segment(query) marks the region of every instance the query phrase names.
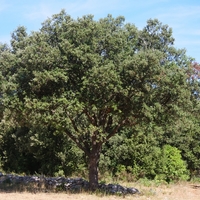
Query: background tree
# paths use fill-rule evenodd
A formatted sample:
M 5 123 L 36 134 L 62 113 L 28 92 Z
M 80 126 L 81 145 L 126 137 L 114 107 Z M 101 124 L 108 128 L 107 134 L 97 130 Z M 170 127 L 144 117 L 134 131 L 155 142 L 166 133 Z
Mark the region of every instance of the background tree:
M 190 84 L 186 79 L 190 61 L 185 55 L 183 51 L 180 52 L 174 48 L 169 48 L 174 44 L 170 29 L 156 20 L 150 20 L 146 28 L 140 32 L 134 25 L 124 23 L 124 17 L 113 18 L 110 14 L 105 18 L 95 21 L 91 15 L 74 20 L 63 11 L 43 23 L 40 31 L 28 35 L 23 27 L 19 27 L 12 35 L 11 50 L 4 51 L 0 55 L 1 72 L 5 82 L 3 89 L 4 117 L 1 123 L 6 127 L 26 127 L 33 128 L 38 126 L 53 127 L 59 133 L 67 135 L 86 154 L 88 161 L 90 188 L 95 189 L 98 184 L 98 167 L 102 145 L 119 132 L 125 126 L 134 126 L 140 123 L 151 123 L 158 124 L 161 129 L 164 124 L 172 122 L 178 118 L 184 116 L 185 110 L 192 110 Z M 144 45 L 140 39 L 151 42 L 151 45 Z M 178 60 L 174 59 L 178 55 Z
M 38 127 L 34 130 L 23 127 L 11 130 L 4 133 L 0 142 L 0 154 L 2 167 L 6 172 L 10 172 L 32 174 L 38 173 L 43 174 L 50 176 L 54 176 L 63 175 L 68 176 L 78 170 L 80 164 L 84 162 L 82 153 L 78 151 L 74 144 L 70 142 L 68 137 L 67 137 L 61 133 L 56 133 L 56 130 L 50 127 Z

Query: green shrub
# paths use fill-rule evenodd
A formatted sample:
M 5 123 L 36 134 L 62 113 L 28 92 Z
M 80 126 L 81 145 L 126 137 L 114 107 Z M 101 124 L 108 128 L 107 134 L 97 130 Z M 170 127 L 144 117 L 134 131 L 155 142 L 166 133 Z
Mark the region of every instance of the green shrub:
M 181 155 L 181 151 L 176 148 L 169 145 L 164 145 L 166 146 L 163 146 L 161 157 L 159 162 L 158 163 L 157 174 L 155 179 L 159 180 L 163 180 L 167 182 L 169 182 L 181 180 L 187 180 L 189 177 L 189 171 L 187 170 L 187 166 L 185 162 L 182 158 Z

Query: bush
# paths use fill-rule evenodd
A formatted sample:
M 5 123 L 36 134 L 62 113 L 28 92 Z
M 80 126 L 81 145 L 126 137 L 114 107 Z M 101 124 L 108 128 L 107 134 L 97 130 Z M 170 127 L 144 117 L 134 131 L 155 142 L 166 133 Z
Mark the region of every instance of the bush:
M 159 180 L 163 180 L 169 183 L 169 182 L 181 180 L 187 180 L 189 177 L 189 171 L 187 170 L 187 166 L 185 162 L 184 160 L 183 162 L 181 155 L 181 151 L 176 148 L 169 145 L 166 145 L 162 147 L 162 152 L 160 160 L 158 163 L 157 174 L 155 179 Z

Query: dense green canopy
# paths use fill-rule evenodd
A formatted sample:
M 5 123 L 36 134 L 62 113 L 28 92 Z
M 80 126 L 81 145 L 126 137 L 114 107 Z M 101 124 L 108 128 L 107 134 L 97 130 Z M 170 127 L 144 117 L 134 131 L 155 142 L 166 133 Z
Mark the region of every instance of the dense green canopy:
M 173 47 L 174 40 L 171 29 L 157 20 L 149 20 L 146 27 L 142 30 L 138 30 L 133 24 L 125 23 L 124 17 L 114 18 L 110 15 L 97 21 L 90 15 L 74 20 L 62 10 L 60 13 L 45 21 L 39 31 L 27 35 L 25 27 L 20 27 L 12 34 L 11 47 L 1 46 L 0 58 L 2 97 L 2 104 L 4 108 L 3 118 L 1 123 L 3 127 L 28 127 L 34 129 L 45 126 L 51 126 L 59 132 L 65 134 L 74 141 L 77 145 L 88 156 L 89 172 L 89 180 L 92 188 L 97 186 L 98 180 L 98 166 L 102 145 L 110 138 L 119 132 L 123 126 L 134 126 L 141 123 L 157 123 L 161 129 L 168 123 L 172 123 L 178 119 L 181 123 L 181 117 L 185 116 L 186 112 L 193 109 L 195 96 L 191 91 L 191 82 L 188 77 L 188 72 L 190 68 L 191 59 L 186 56 L 184 50 L 178 50 Z

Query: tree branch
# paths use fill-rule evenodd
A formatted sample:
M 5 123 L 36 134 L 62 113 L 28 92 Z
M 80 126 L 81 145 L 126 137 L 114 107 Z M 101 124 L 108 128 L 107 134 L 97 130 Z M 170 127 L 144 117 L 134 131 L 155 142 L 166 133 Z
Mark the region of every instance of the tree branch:
M 68 135 L 70 139 L 74 141 L 79 148 L 88 156 L 89 156 L 89 152 L 82 144 L 81 146 L 81 141 L 77 138 L 67 129 L 65 129 L 65 131 L 67 135 L 67 137 Z
M 97 122 L 96 122 L 95 118 L 90 115 L 87 109 L 86 109 L 82 112 L 85 113 L 89 120 L 92 124 L 92 125 L 97 126 Z
M 120 127 L 124 125 L 126 123 L 127 119 L 127 118 L 123 120 L 112 130 L 112 131 L 106 138 L 104 141 L 105 142 L 110 139 L 110 138 L 116 134 Z
M 70 117 L 68 118 L 71 120 L 74 130 L 79 133 L 80 132 L 77 127 L 74 120 Z

